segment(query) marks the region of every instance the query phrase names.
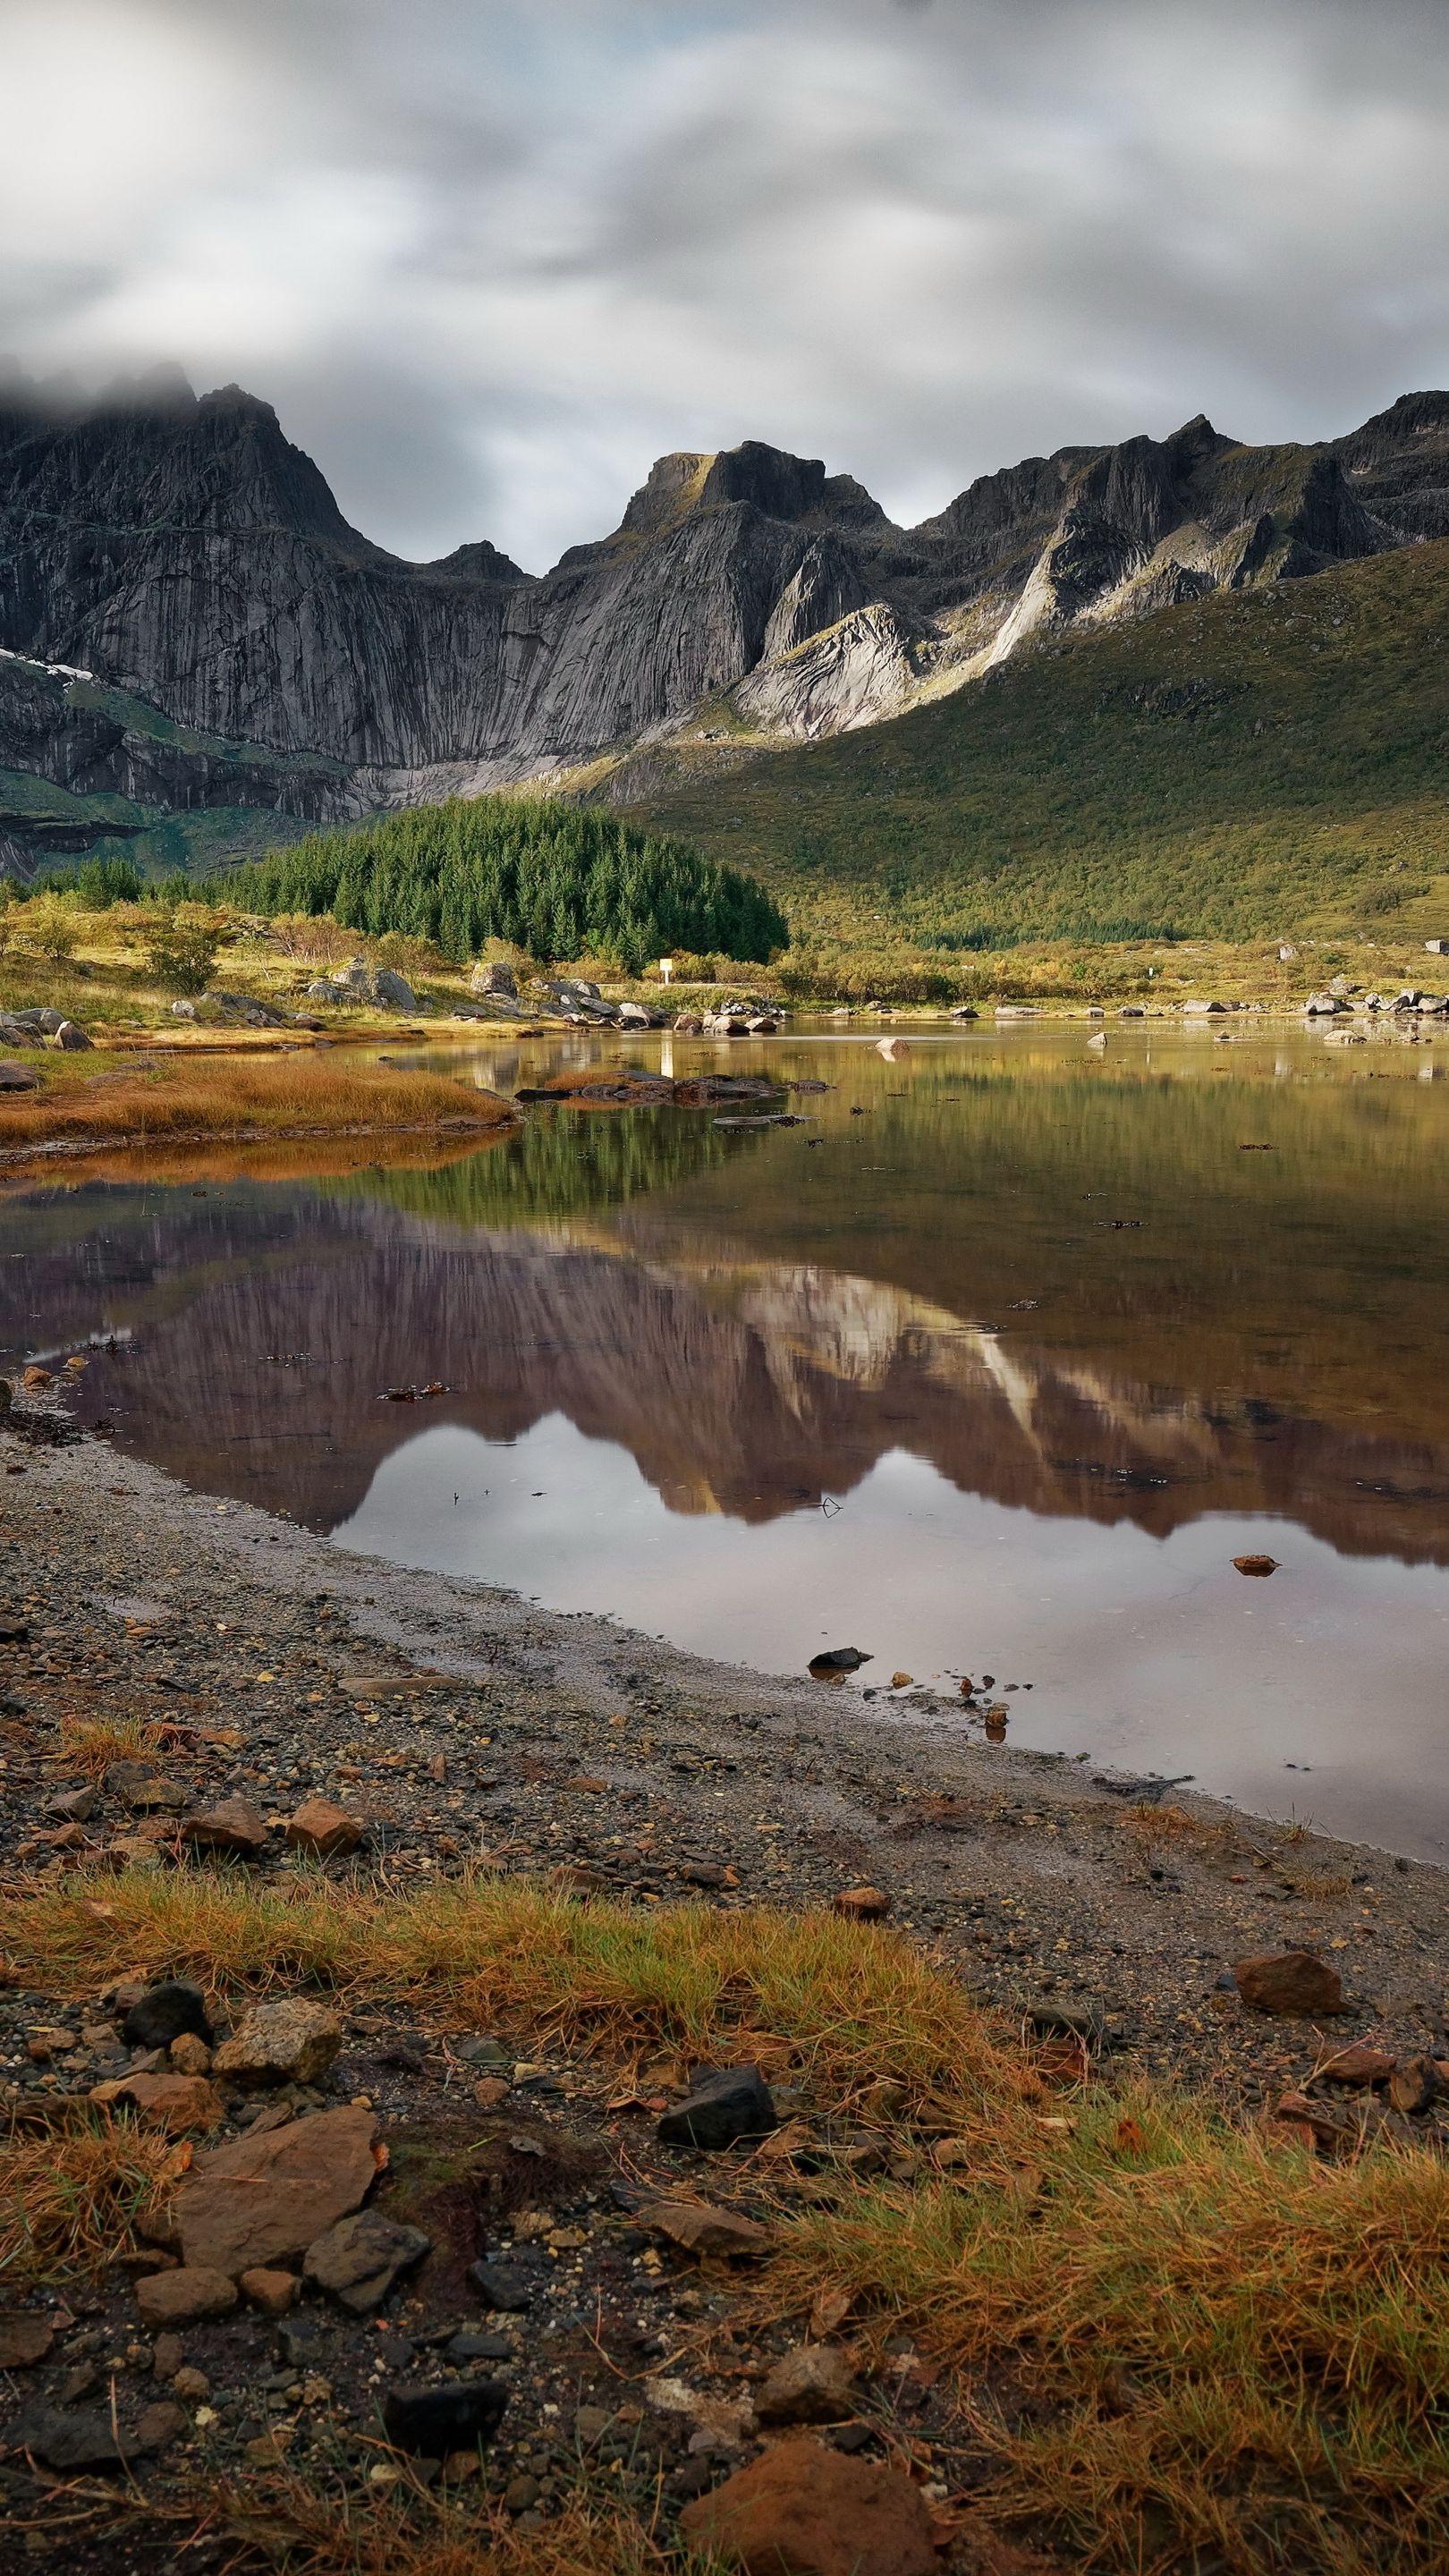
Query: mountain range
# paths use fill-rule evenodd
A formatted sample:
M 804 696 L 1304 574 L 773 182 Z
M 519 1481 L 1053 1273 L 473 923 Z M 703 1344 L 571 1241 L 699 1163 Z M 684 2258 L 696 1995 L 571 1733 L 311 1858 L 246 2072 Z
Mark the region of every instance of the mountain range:
M 12 376 L 0 392 L 0 645 L 70 686 L 76 672 L 135 697 L 210 744 L 230 773 L 197 794 L 318 816 L 582 770 L 690 726 L 787 743 L 866 726 L 972 681 L 1045 634 L 1106 626 L 1449 535 L 1449 393 L 1408 395 L 1349 435 L 1314 445 L 1248 447 L 1195 418 L 1167 439 L 1064 449 L 977 479 L 935 517 L 903 530 L 853 478 L 760 443 L 660 458 L 608 537 L 570 548 L 548 573 L 531 577 L 485 540 L 421 566 L 394 557 L 349 526 L 316 464 L 287 440 L 270 406 L 233 386 L 201 397 L 170 376 L 80 408 Z M 70 755 L 40 752 L 29 761 L 0 739 L 0 760 L 56 778 Z M 261 754 L 259 777 L 242 776 L 241 744 Z

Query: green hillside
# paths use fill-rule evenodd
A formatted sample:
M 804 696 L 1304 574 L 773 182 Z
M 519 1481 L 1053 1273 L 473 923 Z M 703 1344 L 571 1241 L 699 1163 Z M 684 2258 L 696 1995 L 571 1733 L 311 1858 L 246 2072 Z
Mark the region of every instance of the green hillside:
M 824 950 L 917 944 L 938 954 L 1009 945 L 1023 939 L 1116 940 L 1189 934 L 1234 940 L 1354 930 L 1393 940 L 1449 930 L 1449 543 L 1432 543 L 1294 581 L 1218 595 L 1126 627 L 1050 638 L 966 689 L 885 724 L 812 747 L 768 752 L 735 737 L 681 746 L 637 804 L 640 816 L 758 874 L 787 907 L 796 941 Z

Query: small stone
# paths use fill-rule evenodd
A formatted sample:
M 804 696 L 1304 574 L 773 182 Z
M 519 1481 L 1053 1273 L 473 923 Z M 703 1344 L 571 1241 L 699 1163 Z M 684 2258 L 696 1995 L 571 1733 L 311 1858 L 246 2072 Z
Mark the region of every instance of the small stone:
M 109 1793 L 134 1812 L 156 1814 L 179 1812 L 187 1804 L 187 1792 L 178 1784 L 157 1773 L 154 1766 L 140 1761 L 113 1764 L 106 1773 L 106 1786 Z
M 743 2256 L 762 2254 L 772 2242 L 769 2230 L 737 2213 L 690 2200 L 661 2200 L 642 2208 L 639 2222 L 688 2251 Z
M 313 1798 L 297 1809 L 286 1825 L 285 1840 L 289 1847 L 323 1858 L 357 1849 L 365 1836 L 362 1822 L 325 1798 Z
M 184 2347 L 180 2337 L 173 2332 L 165 2332 L 158 2336 L 153 2347 L 152 2362 L 153 2373 L 157 2378 L 168 2382 L 174 2380 L 176 2373 L 183 2368 L 185 2358 Z
M 1233 1974 L 1241 1999 L 1255 2010 L 1281 2016 L 1336 2014 L 1345 2010 L 1339 1972 L 1310 1951 L 1290 1950 L 1241 1960 L 1234 1965 Z
M 494 2076 L 481 2079 L 473 2086 L 473 2098 L 478 2107 L 486 2111 L 496 2110 L 504 2103 L 511 2089 L 508 2079 Z
M 55 1794 L 45 1802 L 45 1812 L 48 1817 L 81 1823 L 87 1822 L 94 1815 L 98 1800 L 98 1793 L 94 1785 L 89 1783 Z
M 892 1899 L 888 1893 L 874 1886 L 862 1885 L 835 1893 L 832 1910 L 838 1915 L 857 1921 L 876 1921 L 885 1919 L 891 1911 Z
M 456 2364 L 484 2361 L 507 2361 L 513 2357 L 515 2346 L 508 2336 L 501 2334 L 480 2334 L 464 2332 L 452 2337 L 447 2346 L 447 2359 Z
M 696 2079 L 686 2099 L 659 2119 L 657 2133 L 660 2141 L 712 2152 L 721 2151 L 740 2139 L 762 2137 L 780 2125 L 773 2099 L 756 2064 L 718 2071 Z
M 727 1884 L 727 1873 L 722 1865 L 703 1862 L 690 1862 L 681 1867 L 680 1876 L 685 1883 L 706 1889 L 715 1889 Z
M 754 2409 L 762 2423 L 782 2424 L 833 2423 L 854 2412 L 854 2375 L 838 2347 L 824 2343 L 804 2346 L 783 2356 L 773 2367 L 756 2396 Z
M 1442 2089 L 1436 2062 L 1429 2055 L 1417 2055 L 1402 2061 L 1396 2066 L 1388 2084 L 1388 2100 L 1393 2108 L 1403 2114 L 1416 2115 L 1430 2109 Z
M 532 2292 L 520 2274 L 485 2261 L 476 2261 L 468 2267 L 467 2279 L 485 2307 L 500 2313 L 523 2313 L 531 2304 Z
M 157 2401 L 144 2409 L 137 2424 L 135 2436 L 137 2447 L 144 2452 L 153 2453 L 186 2436 L 191 2429 L 189 2420 L 181 2405 L 166 2401 Z
M 153 2329 L 189 2324 L 225 2315 L 238 2304 L 235 2284 L 224 2272 L 205 2266 L 184 2266 L 144 2277 L 136 2282 L 136 2296 L 143 2323 Z
M 516 2476 L 510 2480 L 504 2490 L 503 2499 L 504 2508 L 511 2514 L 518 2514 L 528 2510 L 538 2501 L 541 2491 L 538 2480 L 525 2473 Z
M 383 2402 L 383 2422 L 387 2437 L 396 2448 L 415 2455 L 441 2459 L 459 2449 L 491 2441 L 507 2406 L 509 2392 L 499 2383 L 485 2378 L 449 2381 L 423 2388 L 390 2387 Z
M 745 2576 L 935 2576 L 939 2563 L 933 2542 L 930 2510 L 918 2487 L 902 2471 L 854 2459 L 803 2435 L 779 2444 L 685 2508 L 679 2519 L 682 2537 L 700 2554 L 743 2569 Z
M 243 2296 L 264 2315 L 273 2318 L 281 2317 L 291 2308 L 300 2290 L 300 2277 L 288 2271 L 264 2266 L 255 2266 L 239 2275 L 238 2286 Z
M 432 2240 L 420 2229 L 393 2221 L 377 2210 L 366 2209 L 341 2220 L 308 2248 L 303 2265 L 305 2277 L 326 2291 L 355 2314 L 365 2314 L 380 2306 L 402 2273 L 415 2265 L 431 2250 Z
M 171 2375 L 172 2394 L 182 2402 L 189 2404 L 201 2404 L 210 2396 L 212 2383 L 207 2374 L 194 2366 L 181 2366 Z
M 193 2031 L 185 2031 L 171 2042 L 168 2053 L 171 2065 L 178 2073 L 191 2076 L 205 2076 L 211 2071 L 212 2052 L 208 2044 Z
M 255 1859 L 264 1853 L 270 1832 L 265 1819 L 251 1802 L 237 1794 L 184 1818 L 180 1828 L 181 1839 L 194 1849 Z
M 890 1687 L 894 1689 L 901 1689 L 911 1686 L 913 1682 L 913 1676 L 906 1671 L 897 1671 L 892 1674 Z
M 2 2311 L 0 2315 L 0 2371 L 31 2366 L 47 2358 L 56 2330 L 53 2319 L 43 2314 L 25 2311 Z
M 132 2049 L 169 2048 L 173 2041 L 187 2031 L 209 2044 L 213 2036 L 202 1991 L 192 1984 L 171 1980 L 147 1989 L 126 2009 L 122 2036 Z
M 32 1364 L 24 1369 L 22 1376 L 22 1384 L 25 1389 L 32 1391 L 43 1391 L 53 1383 L 53 1373 L 39 1364 Z
M 1234 1568 L 1245 1577 L 1266 1578 L 1279 1569 L 1279 1561 L 1266 1554 L 1251 1554 L 1233 1558 Z
M 285 2082 L 312 2084 L 332 2063 L 342 2047 L 343 2029 L 338 2016 L 319 2005 L 295 1998 L 253 2007 L 245 2016 L 238 2030 L 217 2049 L 214 2060 L 214 2073 L 248 2090 Z

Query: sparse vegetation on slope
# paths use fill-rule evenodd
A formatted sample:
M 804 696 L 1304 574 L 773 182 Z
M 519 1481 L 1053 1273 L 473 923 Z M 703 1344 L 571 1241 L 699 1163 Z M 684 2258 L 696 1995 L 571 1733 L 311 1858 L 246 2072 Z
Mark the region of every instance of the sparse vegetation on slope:
M 1101 2569 L 1156 2571 L 1210 2565 L 1265 2576 L 1311 2564 L 1352 2576 L 1438 2568 L 1449 2501 L 1443 2291 L 1449 2259 L 1449 2175 L 1435 2153 L 1384 2144 L 1327 2166 L 1304 2145 L 1246 2132 L 1168 2085 L 1080 2083 L 1066 2096 L 909 1941 L 819 1915 L 575 1904 L 538 1886 L 481 1876 L 408 1894 L 315 1881 L 284 1891 L 185 1871 L 61 1885 L 35 1885 L 12 1908 L 11 1972 L 80 1995 L 119 1970 L 192 1974 L 210 1990 L 304 1983 L 332 1996 L 396 1997 L 440 2027 L 499 2028 L 628 2061 L 661 2046 L 729 2065 L 750 2057 L 842 2107 L 892 2085 L 895 2118 L 938 2145 L 916 2173 L 863 2185 L 847 2176 L 800 2207 L 784 2197 L 755 2303 L 763 2313 L 806 2313 L 820 2292 L 844 2293 L 863 2348 L 882 2358 L 903 2329 L 934 2367 L 957 2373 L 976 2467 L 972 2504 L 984 2517 L 1036 2527 Z M 13 2159 L 11 2256 L 85 2269 L 101 2251 L 79 2197 L 68 2221 L 55 2178 L 86 2184 L 96 2151 L 85 2131 L 52 2145 L 48 2166 Z M 148 2178 L 139 2161 L 119 2178 L 117 2220 Z
M 759 885 L 735 869 L 703 858 L 677 839 L 647 835 L 609 813 L 544 799 L 488 797 L 409 809 L 353 831 L 313 835 L 232 879 L 231 899 L 258 913 L 329 913 L 339 922 L 374 935 L 393 931 L 434 941 L 448 959 L 465 961 L 491 938 L 514 942 L 539 959 L 567 960 L 594 953 L 634 973 L 663 950 L 722 951 L 737 959 L 764 961 L 787 937 L 785 919 Z
M 1434 543 L 1349 565 L 1312 579 L 1217 595 L 1133 625 L 1048 639 L 955 696 L 891 722 L 806 749 L 753 753 L 737 734 L 720 753 L 692 741 L 635 793 L 640 817 L 757 871 L 789 911 L 797 958 L 828 977 L 853 957 L 915 951 L 950 967 L 1025 939 L 1096 941 L 1200 934 L 1235 940 L 1354 929 L 1392 938 L 1443 930 L 1449 915 L 1449 729 L 1442 673 L 1449 628 L 1449 543 Z

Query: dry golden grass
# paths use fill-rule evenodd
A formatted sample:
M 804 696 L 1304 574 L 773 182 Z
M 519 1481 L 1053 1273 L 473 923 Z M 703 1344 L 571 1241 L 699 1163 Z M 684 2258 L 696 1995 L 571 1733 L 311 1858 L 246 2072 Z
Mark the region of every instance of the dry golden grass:
M 146 2129 L 87 2108 L 60 2128 L 15 2131 L 0 2146 L 0 2285 L 100 2268 L 126 2246 L 132 2222 L 157 2196 L 163 2184 L 180 2170 L 177 2147 L 157 2129 Z
M 114 1762 L 138 1761 L 158 1756 L 163 1748 L 163 1730 L 136 1718 L 82 1719 L 63 1717 L 60 1722 L 60 1743 L 69 1765 L 95 1779 L 100 1779 Z
M 884 2076 L 905 2086 L 906 2118 L 965 2143 L 942 2175 L 925 2155 L 918 2182 L 863 2186 L 840 2177 L 828 2203 L 784 2204 L 757 2296 L 777 2314 L 800 2315 L 824 2287 L 848 2294 L 852 2328 L 877 2346 L 900 2329 L 960 2378 L 972 2445 L 996 2464 L 973 2501 L 1001 2523 L 1048 2526 L 1081 2566 L 1158 2576 L 1216 2567 L 1227 2575 L 1441 2576 L 1449 2516 L 1449 2170 L 1433 2152 L 1387 2145 L 1334 2165 L 1240 2129 L 1165 2084 L 1048 2096 L 1026 2057 L 967 2003 L 955 1981 L 902 1938 L 820 1917 L 575 1904 L 543 1888 L 482 1878 L 404 1895 L 306 1877 L 282 1890 L 195 1871 L 35 1888 L 14 1907 L 6 1932 L 10 1975 L 36 1989 L 83 1992 L 120 1968 L 189 1973 L 216 1988 L 311 1983 L 342 1997 L 395 1998 L 420 2020 L 496 2027 L 614 2056 L 754 2057 L 803 2074 L 819 2099 L 870 2111 L 869 2085 Z M 485 2576 L 497 2538 L 442 2538 L 428 2564 Z M 367 2575 L 411 2558 L 320 2556 L 301 2563 Z M 319 2530 L 298 2547 L 342 2548 Z
M 0 1156 L 46 1145 L 139 1144 L 151 1139 L 387 1132 L 455 1124 L 488 1130 L 511 1122 L 516 1112 L 495 1095 L 435 1074 L 351 1063 L 310 1055 L 251 1059 L 231 1055 L 162 1059 L 152 1064 L 75 1071 L 74 1062 L 45 1063 L 46 1084 L 40 1093 L 8 1095 L 0 1109 Z
M 618 1904 L 580 1904 L 522 1881 L 475 1878 L 398 1894 L 306 1876 L 287 1888 L 233 1883 L 200 1869 L 40 1886 L 14 1904 L 3 1936 L 11 1971 L 50 1989 L 84 1993 L 106 1974 L 128 1971 L 188 1974 L 217 1989 L 303 1980 L 338 1994 L 394 1997 L 450 2027 L 510 2024 L 621 2057 L 663 2044 L 703 2057 L 725 2046 L 811 2067 L 843 2094 L 885 2075 L 906 2083 L 919 2101 L 972 2084 L 1001 2099 L 1035 2081 L 1002 2055 L 960 1990 L 903 1939 L 871 1934 L 831 1916 L 735 1915 L 684 1905 L 652 1917 Z

